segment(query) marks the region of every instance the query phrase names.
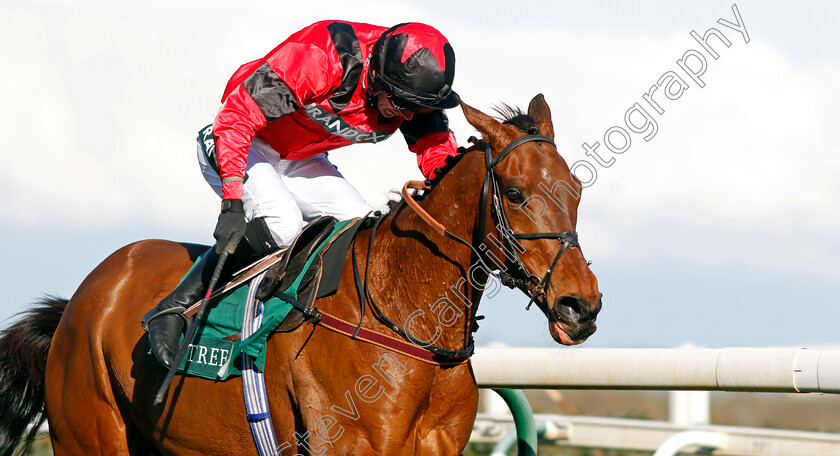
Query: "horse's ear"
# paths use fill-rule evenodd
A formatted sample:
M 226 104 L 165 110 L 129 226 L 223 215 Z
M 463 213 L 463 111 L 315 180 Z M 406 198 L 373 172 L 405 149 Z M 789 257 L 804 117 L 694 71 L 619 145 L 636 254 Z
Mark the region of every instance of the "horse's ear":
M 554 138 L 554 132 L 550 109 L 545 101 L 543 94 L 538 94 L 530 102 L 528 110 L 528 115 L 535 119 L 539 127 L 541 134 L 549 137 Z
M 464 115 L 468 122 L 480 132 L 484 138 L 494 144 L 494 141 L 504 144 L 513 140 L 513 135 L 505 125 L 495 119 L 468 105 L 459 97 L 458 99 Z

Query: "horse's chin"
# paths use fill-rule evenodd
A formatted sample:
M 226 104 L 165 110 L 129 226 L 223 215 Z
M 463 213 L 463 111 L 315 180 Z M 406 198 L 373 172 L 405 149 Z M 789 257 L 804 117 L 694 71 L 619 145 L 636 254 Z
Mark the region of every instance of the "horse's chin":
M 547 300 L 543 297 L 534 301 L 547 318 L 549 331 L 552 338 L 559 344 L 571 346 L 580 344 L 584 342 L 595 332 L 597 327 L 594 317 L 586 319 L 582 323 L 579 314 L 573 314 L 573 321 L 563 320 L 563 317 L 556 311 L 556 307 L 549 307 Z
M 577 345 L 585 341 L 589 337 L 576 338 L 569 334 L 560 322 L 553 322 L 549 321 L 549 331 L 552 337 L 557 343 L 568 346 Z

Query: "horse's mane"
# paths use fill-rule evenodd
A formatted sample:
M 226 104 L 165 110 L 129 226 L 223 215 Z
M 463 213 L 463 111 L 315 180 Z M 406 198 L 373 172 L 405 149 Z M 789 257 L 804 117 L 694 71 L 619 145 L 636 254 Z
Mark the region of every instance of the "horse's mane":
M 515 127 L 525 134 L 539 134 L 539 128 L 535 119 L 522 111 L 519 107 L 507 105 L 506 103 L 500 103 L 492 108 L 498 113 L 500 117 L 495 117 L 504 124 L 511 125 Z
M 501 102 L 493 107 L 494 111 L 499 115 L 495 118 L 505 124 L 513 126 L 522 132 L 528 134 L 539 134 L 539 128 L 535 119 L 522 111 L 519 107 Z M 435 170 L 435 178 L 431 180 L 425 182 L 433 189 L 436 185 L 450 170 L 454 168 L 463 157 L 469 152 L 475 150 L 483 150 L 484 146 L 484 139 L 477 139 L 471 136 L 469 140 L 472 144 L 469 148 L 459 147 L 456 155 L 447 157 L 443 165 Z M 389 200 L 387 203 L 386 209 L 383 214 L 386 216 L 399 210 L 405 203 L 401 198 Z M 417 199 L 422 201 L 422 196 Z
M 538 134 L 539 128 L 535 119 L 525 113 L 518 107 L 509 105 L 505 103 L 500 103 L 492 108 L 500 115 L 496 119 L 500 121 L 504 124 L 511 125 L 524 133 L 531 134 Z M 470 137 L 469 141 L 473 144 L 470 148 L 458 147 L 458 155 L 447 157 L 443 166 L 435 170 L 435 178 L 427 183 L 433 187 L 455 166 L 466 153 L 475 150 L 484 148 L 484 144 L 483 139 L 475 139 L 475 137 Z
M 395 213 L 403 206 L 405 206 L 405 201 L 401 197 L 398 199 L 389 199 L 387 203 L 385 210 L 382 215 L 386 217 L 393 213 Z

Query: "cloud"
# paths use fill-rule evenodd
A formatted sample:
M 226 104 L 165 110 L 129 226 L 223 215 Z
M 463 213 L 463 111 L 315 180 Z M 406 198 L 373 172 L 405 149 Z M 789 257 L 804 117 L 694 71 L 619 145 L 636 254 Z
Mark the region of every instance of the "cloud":
M 638 135 L 632 135 L 632 147 L 622 155 L 613 155 L 616 161 L 612 168 L 599 168 L 599 178 L 586 193 L 586 203 L 601 215 L 593 222 L 613 227 L 613 246 L 622 245 L 622 249 L 603 253 L 612 260 L 625 261 L 645 257 L 655 243 L 670 243 L 671 252 L 708 266 L 749 267 L 761 271 L 790 272 L 811 271 L 828 279 L 840 279 L 840 247 L 835 234 L 840 226 L 840 212 L 831 209 L 840 205 L 840 187 L 836 183 L 840 165 L 828 116 L 837 97 L 836 85 L 829 82 L 840 75 L 834 68 L 822 68 L 816 77 L 811 68 L 799 68 L 758 40 L 745 44 L 733 38 L 733 47 L 721 50 L 721 59 L 710 61 L 704 89 L 694 85 L 678 100 L 669 103 L 664 114 L 655 117 L 660 126 L 657 135 L 647 143 Z M 661 72 L 673 69 L 673 57 L 654 67 L 646 84 L 621 84 L 638 99 Z M 623 110 L 631 105 L 627 102 L 613 112 L 612 122 L 601 123 L 603 132 L 612 125 L 623 125 Z M 570 161 L 587 158 L 580 149 L 570 151 Z M 587 140 L 604 142 L 597 129 Z
M 830 281 L 840 279 L 840 245 L 835 234 L 840 228 L 840 191 L 840 157 L 836 152 L 838 104 L 838 65 L 800 67 L 755 36 L 748 44 L 735 32 L 717 25 L 733 43 L 730 48 L 713 43 L 721 57 L 716 61 L 708 56 L 703 89 L 682 73 L 689 86 L 679 99 L 660 101 L 665 112 L 658 115 L 642 97 L 666 71 L 681 72 L 677 62 L 688 49 L 702 49 L 687 33 L 662 38 L 637 34 L 593 34 L 552 30 L 517 30 L 495 34 L 470 31 L 467 54 L 481 61 L 466 71 L 480 68 L 485 77 L 461 85 L 458 89 L 472 105 L 485 108 L 493 95 L 524 105 L 536 91 L 544 92 L 553 112 L 559 148 L 569 164 L 593 158 L 585 156 L 581 144 L 600 142 L 602 156 L 616 160 L 609 168 L 596 165 L 598 180 L 583 193 L 579 231 L 588 256 L 603 261 L 634 264 L 640 261 L 676 258 L 709 269 L 731 269 L 740 272 L 811 275 Z M 630 133 L 631 147 L 622 154 L 613 154 L 605 148 L 604 133 L 614 126 L 626 127 L 624 115 L 636 102 L 645 107 L 657 123 L 657 134 L 646 142 L 641 134 Z M 481 43 L 493 42 L 493 54 L 512 58 L 482 56 Z M 521 46 L 525 34 L 540 46 Z
M 616 160 L 610 168 L 598 167 L 598 180 L 584 192 L 580 231 L 588 255 L 601 261 L 626 262 L 675 254 L 711 268 L 732 265 L 777 271 L 805 270 L 840 279 L 840 251 L 835 234 L 840 228 L 840 157 L 836 152 L 840 94 L 836 87 L 840 66 L 798 67 L 755 34 L 748 45 L 733 31 L 717 25 L 733 43 L 729 49 L 718 46 L 721 59 L 708 61 L 704 89 L 693 83 L 678 100 L 663 102 L 664 114 L 652 114 L 659 129 L 649 143 L 633 132 L 631 148 L 621 155 L 606 152 L 602 135 L 612 126 L 623 126 L 625 112 L 667 71 L 679 72 L 676 62 L 687 49 L 700 49 L 687 32 L 666 37 L 632 32 L 593 32 L 531 27 L 525 23 L 494 31 L 453 17 L 439 17 L 403 5 L 401 15 L 366 1 L 354 19 L 390 25 L 410 17 L 433 23 L 453 41 L 458 57 L 457 90 L 469 104 L 486 111 L 499 100 L 524 106 L 536 92 L 544 93 L 553 111 L 559 149 L 569 163 L 591 158 L 584 155 L 581 143 L 599 141 L 603 152 Z M 261 5 L 259 18 L 252 14 L 253 5 L 148 3 L 117 7 L 105 1 L 0 7 L 0 40 L 17 45 L 0 47 L 0 57 L 11 69 L 0 74 L 1 155 L 12 171 L 0 183 L 0 190 L 18 206 L 6 222 L 28 227 L 60 220 L 79 227 L 146 224 L 183 229 L 212 226 L 217 207 L 194 162 L 194 134 L 205 115 L 214 108 L 226 80 L 239 64 L 262 55 L 291 32 L 319 18 L 307 5 Z M 406 152 L 402 139 L 395 137 L 385 144 L 336 150 L 330 157 L 371 202 L 379 206 L 406 179 L 419 177 L 413 154 Z M 474 132 L 457 109 L 450 112 L 451 125 L 462 143 Z M 718 17 L 698 18 L 710 28 Z M 745 22 L 750 28 L 750 13 L 743 11 Z

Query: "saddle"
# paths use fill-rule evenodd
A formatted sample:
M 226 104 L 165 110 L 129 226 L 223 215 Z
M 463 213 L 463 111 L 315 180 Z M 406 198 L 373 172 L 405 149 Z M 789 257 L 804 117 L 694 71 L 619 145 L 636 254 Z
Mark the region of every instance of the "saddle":
M 346 254 L 356 233 L 363 223 L 365 218 L 360 218 L 339 222 L 334 217 L 322 217 L 308 224 L 288 249 L 270 254 L 235 273 L 232 279 L 211 296 L 211 300 L 222 299 L 261 273 L 266 272 L 257 292 L 257 298 L 264 301 L 276 296 L 293 305 L 293 309 L 274 331 L 285 332 L 292 331 L 308 318 L 302 309 L 312 308 L 315 299 L 331 295 L 336 292 L 340 280 Z M 184 315 L 189 319 L 197 313 L 200 300 L 187 309 Z
M 264 301 L 275 296 L 295 307 L 275 331 L 286 332 L 293 330 L 310 317 L 300 307 L 312 310 L 316 299 L 331 295 L 337 291 L 346 256 L 353 239 L 365 219 L 355 219 L 345 222 L 337 222 L 333 217 L 322 217 L 311 224 L 312 229 L 305 230 L 291 246 L 285 264 L 278 264 L 270 267 L 257 292 L 257 299 Z

